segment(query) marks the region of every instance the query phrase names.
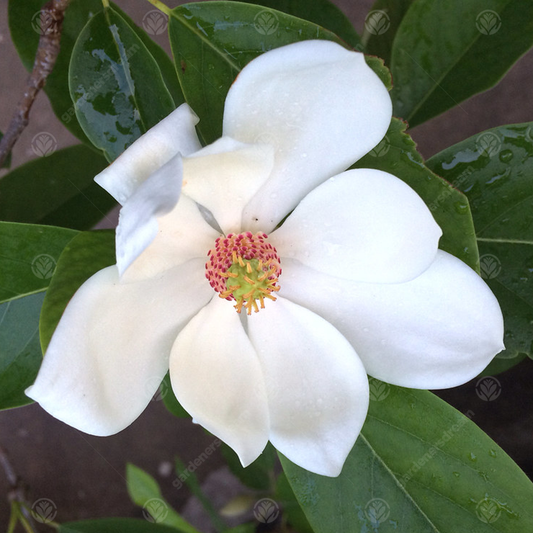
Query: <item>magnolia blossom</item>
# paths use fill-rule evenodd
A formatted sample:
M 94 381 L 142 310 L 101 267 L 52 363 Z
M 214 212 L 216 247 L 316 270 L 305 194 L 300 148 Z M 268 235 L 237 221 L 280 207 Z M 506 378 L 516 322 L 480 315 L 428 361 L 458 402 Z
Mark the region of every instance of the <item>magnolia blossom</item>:
M 380 170 L 345 170 L 382 140 L 391 121 L 391 101 L 386 88 L 366 63 L 363 55 L 326 41 L 307 41 L 266 52 L 243 69 L 226 97 L 222 138 L 202 149 L 193 126 L 199 121 L 187 105 L 180 107 L 138 140 L 95 179 L 123 205 L 116 234 L 117 264 L 101 270 L 84 283 L 69 303 L 51 341 L 35 384 L 26 392 L 56 418 L 92 435 L 110 435 L 123 429 L 140 415 L 168 370 L 175 395 L 195 421 L 233 447 L 245 467 L 257 458 L 269 440 L 283 455 L 307 470 L 329 476 L 337 476 L 364 423 L 369 401 L 368 374 L 395 385 L 418 388 L 451 388 L 475 377 L 503 347 L 503 321 L 498 303 L 482 279 L 463 262 L 437 248 L 441 232 L 421 198 L 399 179 Z

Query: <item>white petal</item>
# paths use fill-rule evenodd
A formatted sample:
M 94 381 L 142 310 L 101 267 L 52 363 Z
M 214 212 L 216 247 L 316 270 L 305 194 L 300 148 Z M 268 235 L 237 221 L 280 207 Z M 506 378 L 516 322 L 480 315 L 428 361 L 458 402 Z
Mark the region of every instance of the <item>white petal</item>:
M 157 217 L 171 212 L 175 207 L 179 199 L 182 185 L 183 167 L 181 154 L 178 154 L 148 177 L 133 193 L 127 200 L 120 212 L 118 226 L 116 230 L 116 252 L 119 275 L 123 274 L 133 261 L 151 244 L 158 232 L 158 226 Z
M 201 148 L 194 126 L 198 123 L 198 118 L 187 104 L 183 104 L 140 137 L 107 168 L 95 177 L 95 181 L 123 205 L 144 180 L 178 153 L 187 156 Z
M 364 367 L 351 345 L 332 325 L 314 313 L 283 298 L 278 298 L 277 302 L 267 302 L 266 308 L 248 318 L 249 336 L 260 358 L 266 385 L 270 414 L 270 439 L 273 445 L 293 462 L 309 471 L 326 476 L 338 476 L 347 456 L 354 444 L 366 417 L 369 399 L 368 382 Z
M 184 175 L 183 192 L 200 204 L 209 209 L 222 229 L 226 234 L 241 231 L 241 221 L 243 208 L 269 177 L 273 164 L 273 148 L 267 145 L 247 145 L 227 137 L 223 137 L 215 142 L 184 160 Z
M 244 330 L 239 316 L 230 302 L 216 297 L 195 316 L 179 335 L 173 347 L 170 362 L 170 374 L 173 390 L 181 405 L 193 416 L 194 420 L 234 449 L 245 467 L 260 455 L 268 440 L 268 414 L 265 390 L 260 366 L 255 351 Z
M 186 196 L 182 194 L 176 207 L 169 213 L 157 219 L 158 232 L 156 236 L 152 242 L 129 267 L 122 277 L 122 281 L 128 282 L 161 276 L 165 271 L 195 258 L 201 258 L 205 263 L 208 251 L 214 247 L 215 241 L 221 234 L 213 229 L 204 219 L 195 202 Z
M 394 283 L 407 281 L 417 276 L 427 268 L 435 258 L 439 239 L 442 233 L 424 202 L 412 189 L 399 179 L 383 171 L 367 169 L 358 169 L 345 172 L 327 181 L 306 196 L 278 230 L 271 234 L 271 240 L 281 257 L 295 259 L 307 266 L 336 277 L 367 282 Z
M 503 349 L 503 319 L 498 302 L 488 287 L 479 276 L 464 263 L 443 251 L 439 251 L 435 262 L 418 278 L 404 284 L 370 284 L 351 282 L 324 275 L 291 261 L 285 261 L 280 294 L 317 312 L 341 331 L 355 348 L 369 374 L 381 380 L 401 386 L 426 389 L 437 389 L 457 386 L 473 378 L 486 367 L 493 357 Z
M 212 298 L 213 292 L 204 278 L 202 262 L 196 260 L 168 272 L 156 281 L 122 284 L 118 280 L 118 272 L 115 266 L 104 269 L 92 276 L 76 293 L 67 307 L 50 343 L 36 381 L 25 393 L 53 416 L 84 432 L 101 436 L 113 434 L 130 425 L 146 407 L 168 369 L 168 359 L 172 345 L 178 333 L 194 314 Z
M 245 229 L 254 232 L 258 230 L 269 232 L 293 208 L 304 195 L 326 179 L 344 170 L 374 147 L 386 134 L 392 116 L 392 104 L 387 90 L 376 74 L 366 64 L 363 54 L 346 50 L 338 44 L 326 41 L 304 41 L 272 50 L 256 58 L 243 69 L 230 89 L 226 99 L 223 128 L 224 134 L 246 143 L 266 143 L 276 146 L 275 163 L 272 177 L 247 206 L 245 213 Z

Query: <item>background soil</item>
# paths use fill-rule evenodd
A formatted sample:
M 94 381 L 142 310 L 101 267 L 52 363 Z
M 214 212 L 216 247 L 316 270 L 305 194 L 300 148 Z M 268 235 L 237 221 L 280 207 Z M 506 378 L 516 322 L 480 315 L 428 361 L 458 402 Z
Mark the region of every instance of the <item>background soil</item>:
M 173 459 L 176 454 L 187 464 L 214 441 L 188 420 L 177 419 L 167 413 L 161 401 L 153 401 L 141 417 L 130 427 L 116 436 L 105 438 L 87 436 L 55 420 L 36 405 L 0 413 L 0 444 L 6 448 L 17 472 L 30 487 L 30 502 L 44 497 L 52 500 L 58 508 L 57 521 L 112 516 L 142 517 L 141 510 L 130 503 L 125 484 L 125 464 L 130 461 L 148 471 L 158 479 L 168 500 L 178 508 L 182 508 L 189 497 L 187 488 L 173 489 Z M 529 52 L 519 61 L 497 87 L 473 98 L 441 116 L 411 131 L 423 156 L 428 157 L 449 146 L 483 130 L 503 124 L 533 121 L 533 101 L 530 90 L 533 85 L 533 53 Z M 475 392 L 476 380 L 456 389 L 439 392 L 440 396 L 463 412 L 474 411 L 473 420 L 513 457 L 531 477 L 533 473 L 533 415 L 530 410 L 533 403 L 533 361 L 527 360 L 499 377 L 502 392 L 495 401 L 482 401 Z M 0 130 L 6 130 L 11 114 L 21 95 L 27 75 L 19 61 L 10 39 L 7 23 L 7 0 L 0 0 Z M 41 93 L 31 114 L 31 123 L 20 139 L 13 153 L 13 168 L 32 158 L 31 140 L 38 132 L 50 132 L 57 140 L 60 149 L 77 142 L 57 121 L 45 95 Z M 334 0 L 362 34 L 365 15 L 372 7 L 372 0 Z M 147 12 L 153 10 L 153 6 L 142 0 L 122 0 L 116 2 L 139 23 Z M 222 501 L 226 492 L 220 487 L 228 486 L 227 493 L 235 492 L 223 471 L 210 476 L 207 486 Z M 8 519 L 7 484 L 5 478 L 0 471 L 0 530 Z M 215 454 L 195 472 L 203 481 L 223 464 L 220 456 Z M 157 42 L 168 48 L 163 34 Z M 187 514 L 198 516 L 189 504 Z M 166 1 L 172 7 L 184 2 Z

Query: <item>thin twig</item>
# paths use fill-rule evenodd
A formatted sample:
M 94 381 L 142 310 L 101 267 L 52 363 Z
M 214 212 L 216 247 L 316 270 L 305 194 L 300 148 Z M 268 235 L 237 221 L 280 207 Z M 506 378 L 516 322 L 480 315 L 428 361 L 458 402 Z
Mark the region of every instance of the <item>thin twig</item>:
M 23 482 L 16 474 L 9 460 L 6 450 L 0 445 L 0 464 L 4 471 L 10 487 L 8 498 L 12 505 L 12 511 L 13 509 L 13 505 L 17 505 L 19 511 L 22 516 L 24 525 L 26 530 L 35 533 L 37 532 L 36 526 L 30 511 L 26 496 L 26 489 Z
M 30 110 L 38 93 L 45 83 L 55 64 L 60 48 L 60 41 L 64 14 L 70 0 L 51 0 L 42 8 L 40 21 L 41 29 L 41 34 L 32 72 L 27 82 L 25 91 L 12 118 L 8 128 L 0 142 L 0 168 L 28 123 Z

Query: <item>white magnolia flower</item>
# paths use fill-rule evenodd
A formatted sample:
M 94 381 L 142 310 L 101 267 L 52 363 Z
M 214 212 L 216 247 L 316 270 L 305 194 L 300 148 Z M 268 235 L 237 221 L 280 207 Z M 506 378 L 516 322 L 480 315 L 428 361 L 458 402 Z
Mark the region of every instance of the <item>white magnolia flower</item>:
M 441 231 L 418 195 L 395 176 L 376 170 L 344 170 L 381 141 L 391 121 L 391 101 L 384 85 L 366 64 L 363 55 L 326 41 L 308 41 L 269 51 L 245 66 L 226 98 L 222 138 L 202 149 L 193 128 L 198 119 L 184 104 L 141 138 L 95 179 L 123 205 L 117 232 L 117 265 L 103 269 L 82 285 L 67 307 L 50 344 L 35 384 L 26 392 L 54 416 L 87 433 L 106 436 L 122 430 L 141 414 L 168 369 L 175 395 L 193 419 L 231 446 L 246 466 L 256 459 L 269 441 L 294 463 L 322 475 L 337 476 L 364 423 L 369 399 L 367 374 L 393 384 L 418 388 L 442 388 L 455 386 L 475 377 L 502 348 L 503 320 L 497 301 L 479 276 L 462 262 L 437 248 Z

